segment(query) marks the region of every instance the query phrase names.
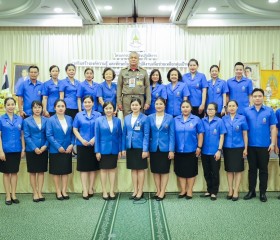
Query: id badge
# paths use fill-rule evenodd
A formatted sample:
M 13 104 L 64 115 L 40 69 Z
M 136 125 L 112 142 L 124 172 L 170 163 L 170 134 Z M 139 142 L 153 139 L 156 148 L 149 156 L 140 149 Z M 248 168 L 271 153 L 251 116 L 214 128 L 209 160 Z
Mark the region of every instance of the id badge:
M 135 126 L 134 130 L 139 131 L 140 130 L 140 126 Z
M 143 81 L 141 80 L 137 80 L 136 82 L 137 86 L 143 86 Z
M 136 86 L 136 82 L 135 78 L 130 78 L 129 81 L 129 86 L 130 88 L 134 88 Z

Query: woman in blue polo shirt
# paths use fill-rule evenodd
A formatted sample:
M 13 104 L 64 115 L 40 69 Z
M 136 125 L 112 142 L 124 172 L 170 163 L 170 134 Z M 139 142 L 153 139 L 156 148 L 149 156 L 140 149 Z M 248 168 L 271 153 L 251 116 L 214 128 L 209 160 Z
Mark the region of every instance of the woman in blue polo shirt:
M 93 110 L 96 111 L 98 110 L 98 102 L 97 93 L 99 86 L 99 84 L 94 82 L 93 80 L 94 76 L 94 70 L 91 68 L 86 68 L 84 72 L 85 80 L 79 85 L 77 93 L 78 106 L 78 110 L 81 111 L 82 111 L 83 107 L 82 104 L 82 100 L 86 95 L 90 95 L 93 96 L 94 102 Z
M 189 89 L 190 93 L 189 99 L 193 107 L 192 113 L 197 116 L 198 116 L 203 119 L 204 115 L 204 110 L 206 102 L 206 98 L 208 85 L 206 78 L 204 74 L 197 71 L 199 66 L 198 61 L 195 59 L 190 59 L 188 63 L 188 67 L 190 71 L 190 72 L 183 75 L 183 82 L 186 83 Z
M 151 101 L 151 103 L 150 108 L 144 112 L 146 113 L 144 114 L 148 115 L 156 112 L 155 107 L 155 102 L 158 97 L 161 97 L 165 99 L 165 100 L 167 99 L 166 86 L 162 84 L 162 79 L 160 71 L 157 69 L 153 69 L 150 74 L 150 78 L 149 76 L 150 82 Z
M 17 204 L 20 202 L 16 197 L 16 191 L 19 167 L 21 157 L 24 157 L 25 151 L 24 146 L 25 148 L 23 133 L 22 129 L 23 119 L 19 116 L 13 113 L 16 107 L 16 102 L 13 98 L 9 97 L 4 100 L 4 104 L 6 111 L 6 113 L 0 117 L 0 170 L 3 174 L 3 179 L 4 187 L 6 194 L 5 204 L 10 205 L 13 203 Z
M 195 178 L 198 173 L 198 158 L 200 155 L 203 141 L 203 137 L 204 129 L 200 118 L 192 114 L 191 115 L 192 107 L 190 101 L 184 100 L 181 105 L 181 110 L 182 114 L 174 118 L 175 126 L 175 147 L 174 170 L 180 183 L 181 191 L 177 198 L 186 198 L 187 200 L 192 199 L 194 182 L 195 182 Z
M 49 117 L 54 115 L 55 113 L 54 106 L 54 102 L 60 97 L 59 94 L 59 85 L 60 79 L 59 81 L 58 76 L 60 71 L 58 66 L 54 65 L 52 65 L 49 70 L 51 79 L 47 81 L 43 84 L 43 88 L 42 92 L 43 98 L 43 113 L 45 117 Z
M 75 79 L 76 68 L 74 64 L 67 64 L 65 68 L 65 69 L 67 76 L 64 80 L 61 81 L 59 86 L 60 98 L 64 100 L 67 106 L 67 108 L 65 112 L 66 115 L 71 116 L 73 120 L 78 112 L 77 92 L 80 84 L 79 80 Z
M 227 105 L 227 110 L 229 114 L 222 118 L 227 132 L 225 135 L 223 150 L 225 169 L 227 173 L 229 192 L 227 196 L 227 200 L 237 201 L 239 197 L 239 188 L 241 180 L 241 174 L 244 170 L 244 159 L 247 155 L 248 141 L 248 136 L 247 132 L 248 128 L 247 122 L 245 117 L 239 114 L 237 114 L 238 104 L 235 100 L 230 100 Z M 234 191 L 233 188 L 233 180 L 234 182 Z
M 166 112 L 174 117 L 180 115 L 181 113 L 180 106 L 183 100 L 187 100 L 190 93 L 187 84 L 185 84 L 182 80 L 182 76 L 179 70 L 175 68 L 172 68 L 168 71 L 167 78 L 170 83 L 166 86 L 167 96 L 167 101 Z
M 156 99 L 155 105 L 156 113 L 149 115 L 147 119 L 147 123 L 149 134 L 150 165 L 156 187 L 157 193 L 152 197 L 158 201 L 162 201 L 165 197 L 166 186 L 168 182 L 171 160 L 174 159 L 175 138 L 174 131 L 174 120 L 172 115 L 165 113 L 166 101 L 160 97 Z
M 35 202 L 46 201 L 42 194 L 42 190 L 44 182 L 44 172 L 47 172 L 48 168 L 48 142 L 46 138 L 46 126 L 47 118 L 41 116 L 43 109 L 43 104 L 39 101 L 32 101 L 32 109 L 33 115 L 25 119 L 23 123 L 25 143 L 26 143 L 26 152 L 27 170 L 30 175 L 30 181 L 33 192 L 33 201 Z
M 103 108 L 105 115 L 100 117 L 96 120 L 95 127 L 95 149 L 96 157 L 99 162 L 100 166 L 100 172 L 102 189 L 103 193 L 102 196 L 104 200 L 115 200 L 116 196 L 114 192 L 115 183 L 115 179 L 117 164 L 117 160 L 121 157 L 122 143 L 122 130 L 121 123 L 120 119 L 114 117 L 114 107 L 112 102 L 106 102 L 103 104 Z M 107 192 L 107 178 L 109 175 L 110 189 L 109 195 Z
M 124 120 L 123 132 L 122 139 L 122 144 L 123 156 L 126 156 L 127 162 L 127 168 L 131 170 L 132 179 L 134 191 L 130 199 L 138 201 L 143 197 L 143 188 L 145 177 L 145 169 L 147 169 L 148 143 L 148 134 L 149 136 L 146 120 L 147 117 L 141 112 L 141 101 L 138 97 L 131 100 L 131 107 L 132 113 L 126 116 Z
M 218 106 L 218 110 L 216 115 L 220 117 L 226 114 L 226 99 L 227 98 L 226 94 L 228 93 L 228 89 L 226 81 L 220 79 L 218 75 L 219 75 L 219 67 L 216 65 L 212 65 L 210 68 L 210 72 L 211 78 L 208 82 L 207 99 L 207 105 L 211 102 L 215 102 Z
M 204 173 L 204 177 L 206 181 L 207 185 L 207 192 L 200 197 L 211 197 L 211 200 L 217 200 L 217 195 L 219 188 L 219 173 L 221 162 L 221 154 L 224 141 L 224 134 L 227 132 L 223 123 L 223 120 L 216 116 L 215 116 L 217 112 L 218 108 L 216 103 L 209 103 L 207 107 L 207 116 L 202 119 L 203 126 L 205 131 L 202 149 L 202 164 Z
M 95 137 L 94 133 L 95 123 L 96 119 L 102 115 L 100 113 L 93 110 L 94 102 L 93 97 L 89 95 L 86 95 L 83 100 L 84 111 L 78 113 L 75 118 L 73 124 L 73 131 L 77 139 L 77 171 L 80 171 L 81 180 L 83 189 L 82 197 L 86 200 L 93 196 L 93 189 L 96 172 L 99 168 L 99 163 L 96 158 L 94 151 Z
M 65 114 L 66 110 L 66 104 L 64 100 L 58 99 L 55 103 L 54 108 L 57 113 L 48 119 L 46 129 L 46 133 L 47 139 L 49 143 L 49 173 L 53 175 L 56 191 L 56 196 L 57 200 L 69 200 L 69 195 L 67 195 L 67 190 L 68 176 L 72 171 L 72 152 L 74 140 L 74 136 L 72 130 L 72 125 L 73 121 L 71 117 Z
M 116 76 L 115 71 L 111 68 L 105 68 L 102 74 L 104 81 L 100 84 L 99 85 L 97 92 L 98 102 L 99 100 L 98 111 L 102 113 L 103 113 L 103 109 L 102 107 L 104 103 L 109 101 L 113 103 L 114 105 L 114 109 L 116 109 L 116 98 L 117 88 L 117 84 L 116 84 L 112 82 L 115 78 Z

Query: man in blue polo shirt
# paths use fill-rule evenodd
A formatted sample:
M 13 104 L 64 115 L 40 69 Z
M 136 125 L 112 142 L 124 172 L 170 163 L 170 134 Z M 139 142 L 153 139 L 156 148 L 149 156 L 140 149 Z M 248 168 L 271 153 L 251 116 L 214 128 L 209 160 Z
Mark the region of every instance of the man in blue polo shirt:
M 268 165 L 270 153 L 274 151 L 276 140 L 277 135 L 277 131 L 276 127 L 277 121 L 275 114 L 272 108 L 263 105 L 264 99 L 264 91 L 259 88 L 255 88 L 252 92 L 252 98 L 253 106 L 246 108 L 244 112 L 249 128 L 248 135 L 248 152 L 249 174 L 249 191 L 243 200 L 248 200 L 257 196 L 255 191 L 257 179 L 257 173 L 259 169 L 260 193 L 260 201 L 265 202 L 267 201 L 266 192 L 267 188 L 268 174 Z
M 229 93 L 228 91 L 229 100 L 233 100 L 237 101 L 238 105 L 238 113 L 244 115 L 244 109 L 249 106 L 251 94 L 253 87 L 252 80 L 248 79 L 243 76 L 244 70 L 244 64 L 240 62 L 237 62 L 234 67 L 235 75 L 235 77 L 228 79 L 227 82 Z
M 16 94 L 18 97 L 18 102 L 19 112 L 21 117 L 25 118 L 31 115 L 32 115 L 32 110 L 31 105 L 34 100 L 41 101 L 42 101 L 42 90 L 43 86 L 42 82 L 38 81 L 37 78 L 39 74 L 39 70 L 38 66 L 33 65 L 29 67 L 28 71 L 29 75 L 29 79 L 23 82 L 22 83 L 19 87 Z

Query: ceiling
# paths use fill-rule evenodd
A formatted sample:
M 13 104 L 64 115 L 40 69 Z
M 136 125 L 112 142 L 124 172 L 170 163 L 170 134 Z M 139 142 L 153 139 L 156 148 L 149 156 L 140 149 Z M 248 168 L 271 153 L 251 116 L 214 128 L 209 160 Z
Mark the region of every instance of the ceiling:
M 147 23 L 166 22 L 190 26 L 280 26 L 280 0 L 276 3 L 268 3 L 268 0 L 0 0 L 0 26 L 80 26 L 92 24 L 147 22 Z M 211 7 L 215 7 L 217 11 L 211 12 L 207 11 Z M 159 6 L 167 8 L 166 12 L 159 10 Z M 53 10 L 58 7 L 63 11 L 58 13 Z M 111 6 L 111 9 L 105 10 L 104 6 Z

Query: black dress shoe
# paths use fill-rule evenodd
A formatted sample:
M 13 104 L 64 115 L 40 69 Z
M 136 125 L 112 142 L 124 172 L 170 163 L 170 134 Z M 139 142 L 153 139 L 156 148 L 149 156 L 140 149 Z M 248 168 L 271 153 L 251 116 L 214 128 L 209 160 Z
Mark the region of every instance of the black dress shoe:
M 109 200 L 109 196 L 106 197 L 102 196 L 103 200 L 108 201 Z
M 280 194 L 278 197 L 279 201 L 280 199 Z
M 159 197 L 157 195 L 154 195 L 150 198 L 155 200 Z
M 232 201 L 238 201 L 239 199 L 238 195 L 237 197 L 232 197 Z
M 186 195 L 185 197 L 187 201 L 188 200 L 192 199 L 192 196 L 190 196 Z
M 186 197 L 186 193 L 184 194 L 178 194 L 178 198 L 180 199 Z
M 201 194 L 200 197 L 204 198 L 209 197 L 212 195 L 210 194 Z
M 70 199 L 69 195 L 64 195 L 62 194 L 63 199 L 65 200 L 69 200 Z
M 213 195 L 215 196 L 210 196 L 210 199 L 213 201 L 217 200 L 217 196 Z
M 263 202 L 267 202 L 267 199 L 266 194 L 260 194 L 260 201 Z
M 56 199 L 61 201 L 64 200 L 63 196 L 58 197 L 57 193 L 56 195 Z
M 129 200 L 134 200 L 134 198 L 135 198 L 137 194 L 135 195 L 131 195 L 129 198 Z
M 95 195 L 92 193 L 91 195 L 89 192 L 88 197 L 91 198 Z
M 113 196 L 109 195 L 109 199 L 112 200 L 116 200 L 117 196 L 118 195 Z
M 231 200 L 233 198 L 232 194 L 231 196 L 227 195 L 226 198 L 227 200 Z
M 33 202 L 37 203 L 40 202 L 39 197 L 38 199 L 34 199 L 33 197 Z
M 156 199 L 156 201 L 160 201 L 164 200 L 165 196 L 165 194 L 163 197 L 159 197 L 159 195 Z
M 134 201 L 139 201 L 140 200 L 144 197 L 144 193 L 141 193 L 143 194 L 139 197 L 135 196 Z
M 89 196 L 83 196 L 81 197 L 85 200 L 89 200 Z
M 243 199 L 245 200 L 249 200 L 255 197 L 256 197 L 256 193 L 254 192 L 249 191 L 244 197 Z
M 45 201 L 45 197 L 41 197 L 43 198 L 39 198 L 39 201 L 44 202 Z
M 12 205 L 12 201 L 10 200 L 6 200 L 5 203 L 7 205 Z
M 11 198 L 12 203 L 17 204 L 19 204 L 21 202 L 17 199 L 15 199 Z

